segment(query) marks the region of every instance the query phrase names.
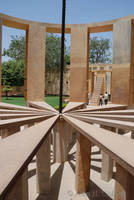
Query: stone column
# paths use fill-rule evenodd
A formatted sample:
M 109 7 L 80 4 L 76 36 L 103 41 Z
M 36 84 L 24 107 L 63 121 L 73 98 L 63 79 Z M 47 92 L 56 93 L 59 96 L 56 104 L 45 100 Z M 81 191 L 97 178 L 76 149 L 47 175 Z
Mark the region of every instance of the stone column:
M 89 70 L 89 74 L 88 85 L 88 90 L 90 94 L 91 95 L 92 95 L 94 87 L 94 72 L 90 71 Z
M 44 101 L 45 81 L 45 35 L 46 33 L 45 28 L 40 25 L 36 23 L 29 25 L 29 29 L 26 33 L 26 67 L 25 76 L 26 74 L 25 80 L 26 78 L 25 85 L 25 98 L 27 102 L 30 101 Z
M 0 102 L 1 100 L 2 89 L 1 80 L 1 71 L 2 57 L 2 20 L 0 17 Z
M 129 104 L 130 106 L 134 105 L 134 58 L 133 60 L 134 54 L 134 38 L 132 21 L 130 20 L 126 20 L 122 21 L 123 20 L 116 22 L 113 24 L 113 56 L 112 75 L 112 103 L 119 104 Z
M 131 131 L 131 139 L 134 139 L 134 131 Z
M 51 190 L 50 183 L 50 172 L 51 174 L 50 167 L 51 166 L 50 159 L 50 136 L 48 136 L 44 143 L 41 146 L 39 150 L 36 155 L 37 169 L 37 193 L 42 194 L 46 194 L 50 193 L 50 188 Z
M 116 167 L 115 188 L 114 200 L 134 200 L 134 177 L 127 171 L 118 164 L 116 162 Z
M 70 72 L 70 101 L 75 102 L 87 102 L 88 100 L 88 76 L 89 58 L 89 37 L 88 28 L 81 25 L 82 26 L 79 25 L 71 28 L 71 55 L 70 60 L 71 62 L 70 67 L 71 65 Z
M 68 153 L 68 133 L 67 124 L 63 119 L 59 119 L 53 130 L 54 130 L 54 152 L 55 152 L 54 154 L 55 162 L 61 163 L 67 161 Z
M 108 182 L 109 181 L 112 179 L 113 173 L 113 159 L 111 159 L 111 157 L 107 154 L 104 152 L 102 152 L 102 162 L 101 175 L 101 179 Z M 115 128 L 111 127 L 106 127 L 108 126 L 101 125 L 100 127 L 105 129 L 111 131 L 115 132 L 116 131 Z
M 76 179 L 75 188 L 77 193 L 83 193 L 88 192 L 89 187 L 90 175 L 90 170 L 91 154 L 91 143 L 86 137 L 81 134 L 80 134 L 77 139 L 77 143 L 76 158 Z

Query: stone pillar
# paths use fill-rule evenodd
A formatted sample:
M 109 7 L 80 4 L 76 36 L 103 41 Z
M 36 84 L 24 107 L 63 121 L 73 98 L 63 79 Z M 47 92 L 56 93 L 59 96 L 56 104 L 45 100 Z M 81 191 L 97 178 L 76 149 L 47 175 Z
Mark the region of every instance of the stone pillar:
M 55 162 L 61 163 L 67 161 L 68 153 L 67 149 L 68 145 L 68 135 L 67 128 L 66 124 L 67 124 L 63 119 L 59 119 L 61 120 L 58 120 L 56 125 L 55 126 L 53 130 L 54 130 L 54 152 L 55 152 L 54 154 Z
M 80 134 L 77 139 L 77 143 L 76 160 L 76 179 L 75 188 L 77 193 L 83 193 L 88 192 L 89 187 L 90 175 L 90 170 L 91 154 L 91 143 L 86 137 L 81 134 Z
M 134 177 L 127 171 L 118 164 L 116 162 L 116 167 L 115 188 L 114 200 L 134 200 Z
M 1 71 L 2 57 L 2 20 L 0 17 L 0 102 L 1 100 L 2 91 L 1 78 Z
M 94 87 L 94 72 L 89 71 L 89 75 L 88 84 L 88 91 L 90 94 L 91 95 L 92 95 Z
M 42 194 L 46 194 L 50 193 L 50 188 L 51 190 L 50 183 L 50 172 L 51 174 L 50 167 L 51 166 L 50 159 L 50 136 L 48 136 L 44 143 L 41 146 L 39 150 L 36 155 L 37 169 L 37 193 Z
M 134 139 L 134 131 L 131 131 L 131 139 Z
M 2 139 L 3 139 L 13 134 L 15 134 L 15 133 L 20 131 L 20 126 L 10 126 L 9 128 L 3 129 L 1 131 L 1 135 Z
M 102 152 L 102 162 L 101 175 L 101 179 L 108 182 L 109 181 L 112 179 L 113 173 L 113 159 L 111 159 L 111 157 L 107 154 L 104 152 Z M 105 129 L 108 130 L 115 132 L 116 131 L 115 128 L 105 126 L 101 125 L 100 127 Z
M 121 21 L 123 20 L 116 22 L 115 22 L 113 26 L 113 56 L 112 75 L 112 103 L 119 104 L 125 104 L 134 105 L 134 63 L 132 62 L 134 55 L 133 48 L 134 44 L 134 38 L 132 22 L 131 20 L 127 20 Z
M 77 26 L 71 28 L 71 55 L 70 60 L 71 62 L 70 67 L 71 65 L 70 72 L 70 101 L 73 102 L 88 102 L 88 76 L 89 58 L 89 37 L 88 28 L 83 26 Z
M 25 76 L 26 74 L 25 80 L 26 78 L 25 85 L 25 98 L 27 102 L 30 101 L 44 101 L 45 81 L 45 35 L 46 33 L 45 28 L 40 25 L 36 23 L 29 25 L 29 29 L 26 33 L 26 67 Z

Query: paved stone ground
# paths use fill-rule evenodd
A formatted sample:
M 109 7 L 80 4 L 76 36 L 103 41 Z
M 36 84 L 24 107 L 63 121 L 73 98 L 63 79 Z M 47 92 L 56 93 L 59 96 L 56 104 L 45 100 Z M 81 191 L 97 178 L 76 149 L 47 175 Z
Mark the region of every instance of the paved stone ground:
M 76 146 L 74 145 L 69 154 L 69 159 L 68 161 L 61 165 L 57 163 L 53 164 L 52 165 L 51 174 L 52 180 L 51 182 L 52 186 L 52 190 L 51 194 L 45 197 L 43 196 L 38 196 L 36 193 L 36 178 L 35 174 L 36 172 L 36 167 L 35 158 L 29 166 L 29 199 L 32 200 L 103 200 L 109 200 L 113 199 L 114 189 L 114 179 L 112 179 L 109 183 L 105 182 L 100 179 L 101 163 L 101 155 L 98 148 L 96 146 L 92 147 L 92 152 L 91 173 L 91 180 L 90 184 L 91 192 L 89 193 L 80 195 L 76 194 L 75 189 L 75 158 Z

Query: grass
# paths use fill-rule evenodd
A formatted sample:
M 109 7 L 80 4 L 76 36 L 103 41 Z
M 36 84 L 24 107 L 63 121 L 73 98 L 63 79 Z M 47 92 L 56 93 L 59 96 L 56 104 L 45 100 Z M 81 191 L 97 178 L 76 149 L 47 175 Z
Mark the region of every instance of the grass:
M 24 97 L 8 97 L 8 98 L 7 100 L 4 96 L 2 99 L 2 102 L 9 103 L 9 104 L 13 104 L 22 106 L 26 106 L 26 104 L 24 100 Z M 59 104 L 59 97 L 57 96 L 46 96 L 45 99 L 46 102 L 53 107 L 57 107 Z

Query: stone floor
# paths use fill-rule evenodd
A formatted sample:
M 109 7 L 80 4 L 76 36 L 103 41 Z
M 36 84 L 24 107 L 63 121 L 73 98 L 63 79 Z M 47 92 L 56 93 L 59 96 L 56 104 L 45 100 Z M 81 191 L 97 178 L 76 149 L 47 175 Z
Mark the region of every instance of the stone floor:
M 74 145 L 69 154 L 69 158 L 68 161 L 63 164 L 57 164 L 59 163 L 52 164 L 51 171 L 51 186 L 52 184 L 51 194 L 45 197 L 43 196 L 38 196 L 36 193 L 36 175 L 35 177 L 36 170 L 36 166 L 35 159 L 33 159 L 33 160 L 29 166 L 29 199 L 32 200 L 103 200 L 109 200 L 113 199 L 114 191 L 114 178 L 108 183 L 103 181 L 100 179 L 101 163 L 101 155 L 98 148 L 96 146 L 92 147 L 92 152 L 91 173 L 91 177 L 90 186 L 91 192 L 86 194 L 78 195 L 76 194 L 75 189 L 75 160 L 76 146 Z

